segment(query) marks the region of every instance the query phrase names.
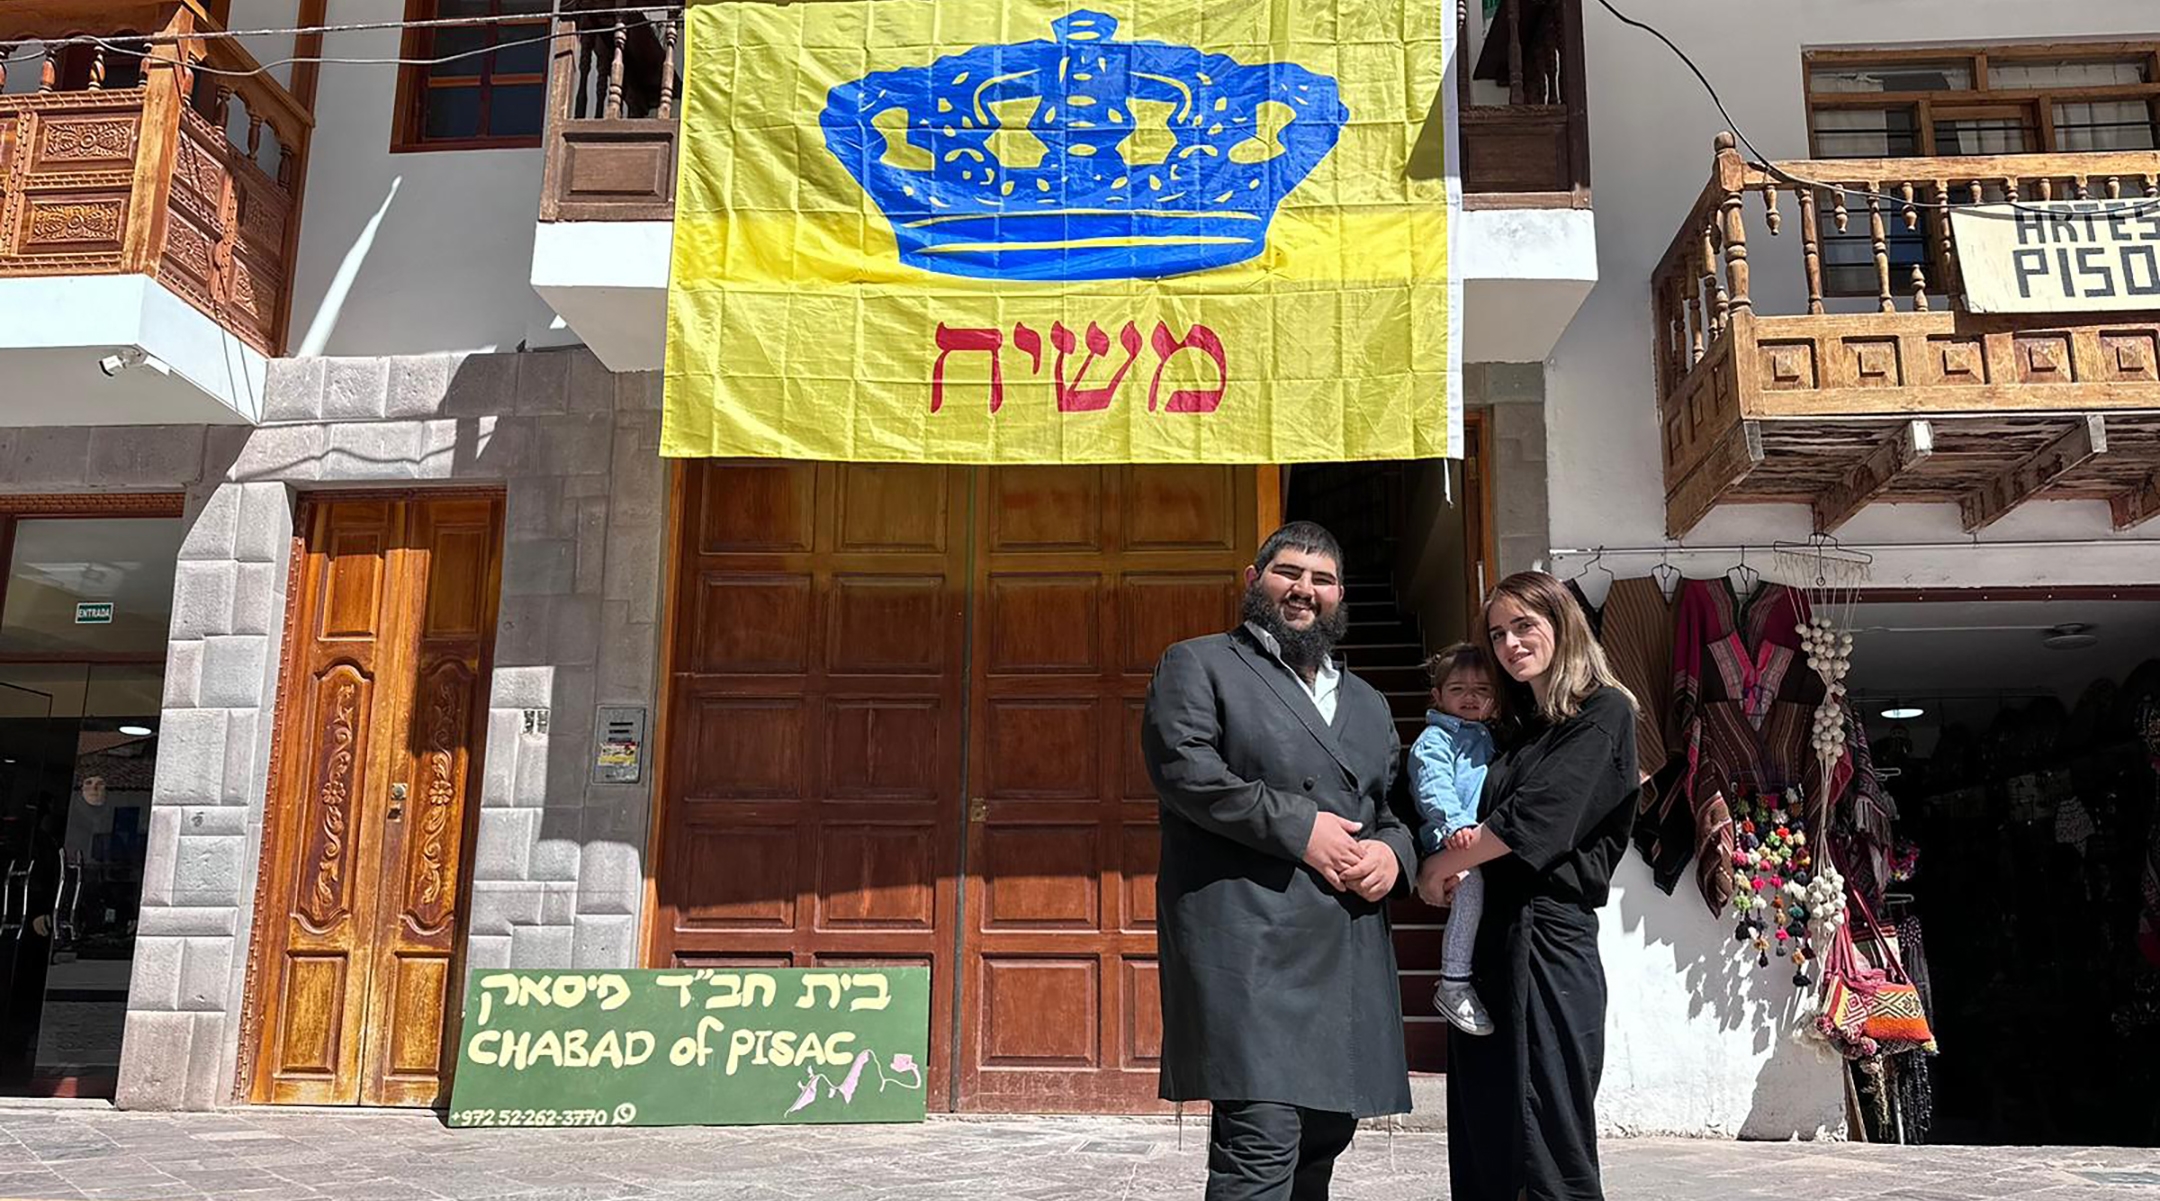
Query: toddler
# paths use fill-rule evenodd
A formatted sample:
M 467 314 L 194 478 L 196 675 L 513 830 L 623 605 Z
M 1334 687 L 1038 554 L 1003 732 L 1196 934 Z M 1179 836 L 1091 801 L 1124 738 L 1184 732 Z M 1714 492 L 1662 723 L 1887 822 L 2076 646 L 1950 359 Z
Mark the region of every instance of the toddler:
M 1425 665 L 1433 688 L 1426 726 L 1411 747 L 1412 786 L 1421 821 L 1420 835 L 1426 855 L 1467 843 L 1477 825 L 1480 796 L 1495 746 L 1486 722 L 1495 712 L 1495 686 L 1473 645 L 1461 642 L 1434 655 Z M 1471 960 L 1483 903 L 1481 871 L 1472 868 L 1456 888 L 1445 933 L 1441 979 L 1433 994 L 1436 1008 L 1451 1024 L 1471 1035 L 1491 1034 L 1494 1025 L 1472 986 Z

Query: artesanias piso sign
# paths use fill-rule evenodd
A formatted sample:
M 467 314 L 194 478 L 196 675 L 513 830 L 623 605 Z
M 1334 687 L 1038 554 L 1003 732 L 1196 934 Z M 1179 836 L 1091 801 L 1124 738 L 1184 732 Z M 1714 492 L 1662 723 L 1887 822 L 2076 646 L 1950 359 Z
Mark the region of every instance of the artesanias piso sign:
M 2114 200 L 2026 201 L 1955 208 L 1950 216 L 1967 309 L 1977 313 L 2047 312 L 2160 309 L 2160 198 L 2126 198 Z

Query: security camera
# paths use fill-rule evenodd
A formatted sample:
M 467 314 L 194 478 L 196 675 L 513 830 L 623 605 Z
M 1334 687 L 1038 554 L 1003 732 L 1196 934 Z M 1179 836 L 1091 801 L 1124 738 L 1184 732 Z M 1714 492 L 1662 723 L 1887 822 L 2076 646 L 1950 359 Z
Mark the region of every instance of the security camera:
M 128 348 L 99 359 L 99 368 L 106 377 L 116 377 L 124 371 L 143 364 L 149 357 L 138 348 Z

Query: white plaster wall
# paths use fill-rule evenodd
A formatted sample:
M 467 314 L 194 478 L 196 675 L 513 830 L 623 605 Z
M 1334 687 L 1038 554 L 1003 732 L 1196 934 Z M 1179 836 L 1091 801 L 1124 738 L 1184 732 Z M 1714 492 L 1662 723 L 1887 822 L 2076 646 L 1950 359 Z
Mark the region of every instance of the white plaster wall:
M 327 64 L 321 70 L 291 330 L 295 355 L 360 356 L 514 348 L 520 341 L 554 342 L 555 317 L 531 288 L 532 246 L 542 180 L 543 152 L 537 149 L 391 153 L 397 71 L 392 66 Z M 330 34 L 325 40 L 326 58 L 387 59 L 401 53 L 397 30 Z M 403 10 L 380 0 L 331 0 L 328 24 L 378 22 Z
M 1655 406 L 1648 276 L 1709 176 L 1712 140 L 1726 124 L 1687 69 L 1649 35 L 1623 26 L 1592 1 L 1585 14 L 1599 280 L 1547 364 L 1551 537 L 1558 547 L 1656 545 L 1663 535 L 1662 478 Z M 1842 1127 L 1841 1085 L 1835 1067 L 1786 1038 L 1789 976 L 1735 963 L 1731 923 L 1712 918 L 1686 881 L 1672 898 L 1658 893 L 1632 853 L 1620 871 L 1600 940 L 1611 988 L 1608 1065 L 1599 1111 L 1606 1127 L 1636 1132 L 1787 1138 Z M 1773 159 L 1807 157 L 1800 58 L 1805 46 L 2151 35 L 2157 26 L 2151 0 L 2083 0 L 2071 7 L 2021 0 L 1831 0 L 1747 6 L 1743 19 L 1726 0 L 1615 0 L 1620 9 L 1663 30 L 1697 60 L 1749 137 Z M 1885 585 L 2160 581 L 2160 531 L 2146 529 L 2143 540 L 2104 548 L 2036 547 L 1875 552 L 1874 582 Z M 1852 543 L 1967 541 L 1951 505 L 1876 505 L 1839 532 Z M 2108 537 L 2108 513 L 2099 502 L 2034 502 L 1987 531 L 1989 540 L 2036 541 Z M 1809 515 L 1797 506 L 1733 506 L 1714 512 L 1687 541 L 1711 545 L 1805 538 Z M 1760 311 L 1790 311 L 1799 286 L 1796 229 L 1789 209 L 1784 238 L 1750 245 Z M 1674 555 L 1689 575 L 1713 576 L 1734 564 L 1732 554 Z M 1655 555 L 1607 563 L 1626 576 L 1655 565 Z

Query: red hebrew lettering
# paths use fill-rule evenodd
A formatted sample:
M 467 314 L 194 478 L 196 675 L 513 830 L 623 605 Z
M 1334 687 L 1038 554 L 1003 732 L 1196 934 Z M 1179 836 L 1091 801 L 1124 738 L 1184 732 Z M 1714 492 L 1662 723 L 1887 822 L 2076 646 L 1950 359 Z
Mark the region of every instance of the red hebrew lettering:
M 957 351 L 987 352 L 990 356 L 990 413 L 996 413 L 1002 405 L 1002 376 L 998 353 L 1003 343 L 1003 334 L 998 328 L 951 328 L 940 322 L 936 330 L 936 342 L 940 350 L 933 367 L 930 412 L 939 412 L 943 403 L 945 362 L 948 356 Z
M 1173 356 L 1183 349 L 1198 349 L 1212 358 L 1218 371 L 1218 385 L 1211 389 L 1195 390 L 1173 390 L 1164 408 L 1169 412 L 1212 413 L 1220 406 L 1228 381 L 1227 363 L 1221 340 L 1210 327 L 1195 324 L 1183 340 L 1174 339 L 1165 323 L 1158 322 L 1152 334 L 1151 347 L 1160 360 L 1150 388 L 1149 411 L 1156 411 L 1164 372 Z
M 1105 410 L 1110 406 L 1124 378 L 1138 357 L 1143 345 L 1142 335 L 1129 320 L 1120 332 L 1118 341 L 1128 356 L 1106 385 L 1093 388 L 1078 387 L 1098 358 L 1106 356 L 1110 349 L 1110 336 L 1091 320 L 1084 336 L 1089 353 L 1068 387 L 1064 373 L 1065 361 L 1076 349 L 1076 341 L 1072 332 L 1061 323 L 1053 323 L 1051 340 L 1057 351 L 1054 373 L 1058 411 L 1063 412 L 1089 412 Z
M 1014 326 L 1011 344 L 1031 357 L 1031 373 L 1039 373 L 1042 356 L 1042 340 L 1040 334 L 1024 323 L 1019 323 Z

